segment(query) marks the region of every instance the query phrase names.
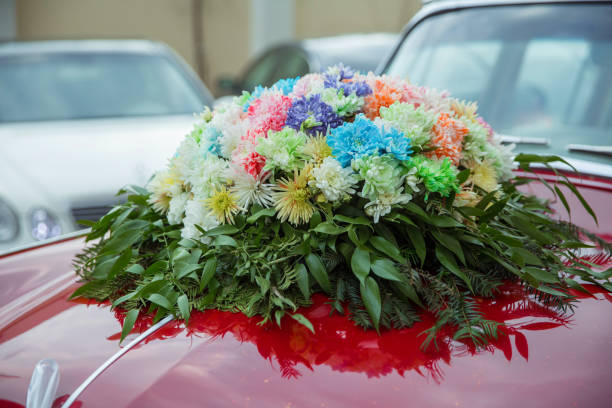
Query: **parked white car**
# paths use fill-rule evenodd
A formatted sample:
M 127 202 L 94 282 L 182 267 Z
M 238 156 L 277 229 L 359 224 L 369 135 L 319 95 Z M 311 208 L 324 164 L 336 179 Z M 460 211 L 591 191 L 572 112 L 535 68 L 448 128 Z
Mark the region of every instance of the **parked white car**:
M 193 115 L 213 103 L 210 93 L 186 63 L 165 45 L 143 40 L 83 40 L 0 44 L 0 251 L 36 240 L 47 239 L 79 228 L 76 221 L 80 219 L 96 220 L 117 202 L 116 192 L 126 184 L 144 185 L 154 169 L 163 167 L 165 161 L 192 127 Z

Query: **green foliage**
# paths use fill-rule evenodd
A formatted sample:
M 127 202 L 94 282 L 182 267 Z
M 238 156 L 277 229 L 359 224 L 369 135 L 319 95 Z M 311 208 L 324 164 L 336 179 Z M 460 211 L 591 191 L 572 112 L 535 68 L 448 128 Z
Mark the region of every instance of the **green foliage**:
M 425 333 L 424 347 L 435 341 L 435 333 L 446 325 L 455 326 L 457 340 L 471 340 L 476 346 L 483 347 L 497 335 L 498 323 L 482 319 L 475 297 L 494 297 L 500 285 L 507 280 L 521 281 L 543 303 L 565 310 L 573 304 L 568 288 L 581 290 L 575 278 L 612 290 L 612 270 L 597 273 L 576 256 L 575 249 L 585 247 L 580 238 L 584 236 L 612 255 L 610 244 L 569 223 L 554 221 L 547 217 L 548 207 L 536 198 L 522 195 L 516 188 L 524 179 L 504 183 L 502 194 L 484 194 L 477 206 L 457 208 L 449 204 L 452 199 L 433 193 L 424 201 L 412 201 L 396 208 L 375 224 L 360 209 L 363 203 L 349 202 L 337 208 L 321 206 L 309 226 L 297 227 L 278 221 L 271 210 L 254 207 L 246 214 L 236 216 L 235 225 L 225 225 L 203 232 L 207 243 L 181 238 L 179 226 L 171 225 L 147 204 L 148 192 L 135 186 L 128 190 L 128 199 L 94 224 L 88 237 L 90 244 L 74 261 L 75 268 L 84 283 L 73 295 L 111 301 L 113 306 L 128 310 L 121 335 L 122 341 L 132 328 L 139 311 L 153 313 L 159 319 L 169 314 L 187 321 L 193 310 L 217 309 L 237 311 L 281 324 L 283 316 L 287 315 L 314 331 L 315 327 L 296 309 L 309 304 L 312 293 L 323 291 L 328 295 L 334 312 L 347 313 L 358 326 L 377 329 L 409 327 L 418 320 L 422 308 L 437 316 L 437 324 Z M 535 162 L 549 166 L 552 158 L 521 154 L 517 159 L 524 170 Z M 564 204 L 568 202 L 555 185 L 551 190 Z M 588 204 L 579 196 L 588 211 Z

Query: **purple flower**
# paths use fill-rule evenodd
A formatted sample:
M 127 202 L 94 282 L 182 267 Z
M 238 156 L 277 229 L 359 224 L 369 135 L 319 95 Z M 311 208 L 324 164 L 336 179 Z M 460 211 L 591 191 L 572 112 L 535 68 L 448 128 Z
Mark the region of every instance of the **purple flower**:
M 303 130 L 312 135 L 319 133 L 325 134 L 328 129 L 336 128 L 342 124 L 342 120 L 334 111 L 332 107 L 321 100 L 319 95 L 314 95 L 307 98 L 303 97 L 294 100 L 287 113 L 286 125 L 298 130 Z
M 327 88 L 343 89 L 344 95 L 349 95 L 353 93 L 360 97 L 366 96 L 372 92 L 371 88 L 363 81 L 353 81 L 345 82 L 344 80 L 353 78 L 355 74 L 354 70 L 341 64 L 329 68 L 324 74 L 324 86 Z

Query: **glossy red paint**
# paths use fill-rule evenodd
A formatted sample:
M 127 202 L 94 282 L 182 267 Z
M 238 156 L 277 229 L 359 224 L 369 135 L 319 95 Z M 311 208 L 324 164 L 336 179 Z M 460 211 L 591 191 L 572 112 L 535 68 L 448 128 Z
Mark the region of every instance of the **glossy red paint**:
M 437 340 L 439 348 L 423 351 L 421 332 L 431 326 L 433 320 L 427 315 L 411 329 L 387 331 L 378 336 L 374 331 L 364 332 L 343 316 L 331 315 L 323 297 L 315 297 L 313 306 L 302 311 L 315 325 L 316 335 L 291 319 L 284 319 L 282 328 L 258 326 L 258 318 L 218 311 L 193 314 L 188 327 L 179 322 L 170 323 L 120 359 L 87 388 L 73 407 L 235 406 L 240 407 L 402 407 L 406 406 L 533 407 L 566 406 L 605 407 L 612 396 L 608 384 L 612 371 L 612 327 L 609 323 L 612 310 L 612 296 L 600 293 L 581 299 L 574 316 L 563 316 L 533 302 L 515 287 L 508 286 L 503 295 L 493 300 L 482 300 L 482 310 L 489 318 L 508 324 L 501 336 L 485 351 L 476 352 L 472 346 L 451 340 L 452 330 L 444 331 Z M 70 262 L 84 244 L 81 238 L 44 248 L 22 252 L 0 260 L 0 407 L 24 406 L 30 376 L 35 363 L 42 358 L 55 358 L 60 365 L 61 375 L 57 406 L 96 368 L 117 351 L 122 315 L 110 311 L 108 306 L 79 301 L 66 301 L 75 284 Z M 601 233 L 612 235 L 612 220 L 606 211 L 603 219 L 599 210 Z M 595 208 L 596 190 L 583 187 L 582 192 Z M 135 331 L 143 331 L 150 323 L 150 318 L 142 317 Z M 610 193 L 606 191 L 604 206 L 610 206 Z M 604 264 L 611 260 L 600 258 Z

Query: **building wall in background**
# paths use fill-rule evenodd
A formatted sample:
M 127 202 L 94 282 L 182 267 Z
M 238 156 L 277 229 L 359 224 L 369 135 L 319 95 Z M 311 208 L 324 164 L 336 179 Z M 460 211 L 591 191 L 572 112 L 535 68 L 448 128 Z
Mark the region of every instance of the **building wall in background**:
M 101 38 L 146 38 L 167 43 L 198 71 L 211 90 L 215 90 L 216 82 L 220 76 L 234 76 L 242 70 L 254 51 L 259 50 L 262 45 L 273 43 L 277 35 L 284 39 L 317 37 L 357 32 L 398 32 L 420 6 L 420 0 L 293 0 L 275 10 L 275 3 L 285 0 L 43 0 L 20 0 L 14 2 L 17 40 Z M 293 13 L 293 21 L 286 21 L 273 25 L 276 15 L 284 16 Z M 200 27 L 194 18 L 194 11 L 201 14 Z M 0 6 L 7 1 L 0 0 Z M 270 32 L 264 31 L 268 25 Z
M 15 0 L 0 0 L 0 41 L 13 40 L 16 38 L 16 23 Z

